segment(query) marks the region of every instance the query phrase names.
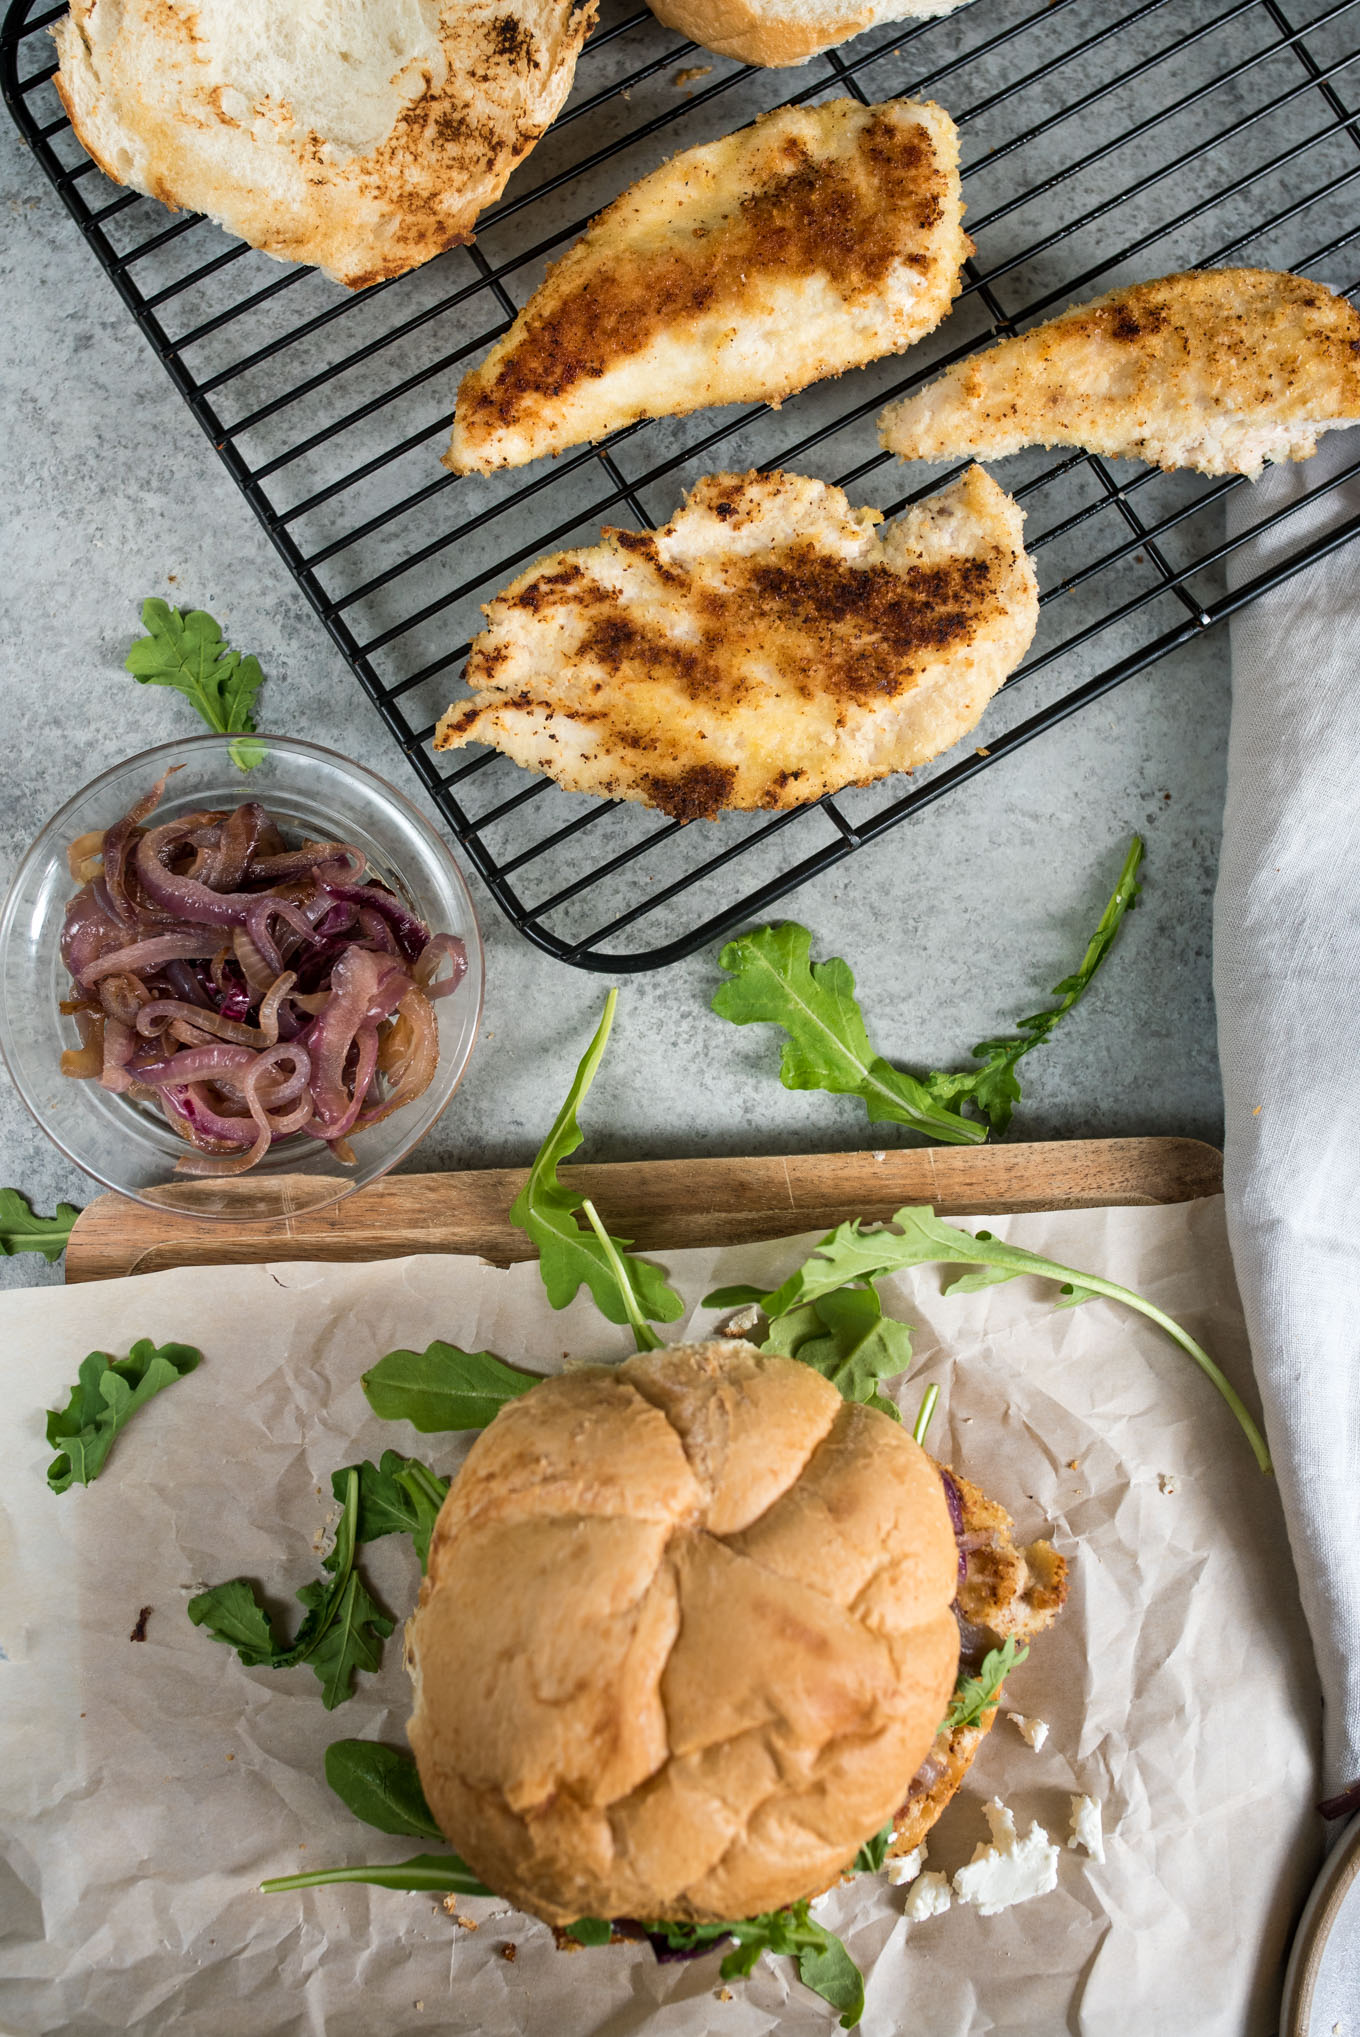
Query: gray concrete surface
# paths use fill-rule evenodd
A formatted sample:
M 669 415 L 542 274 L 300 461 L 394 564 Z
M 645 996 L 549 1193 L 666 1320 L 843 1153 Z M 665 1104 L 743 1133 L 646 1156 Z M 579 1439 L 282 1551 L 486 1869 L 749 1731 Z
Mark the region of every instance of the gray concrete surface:
M 1220 1114 L 1208 943 L 1229 704 L 1227 636 L 1219 632 L 1168 658 L 785 902 L 814 932 L 816 953 L 845 955 L 855 969 L 871 1031 L 882 1051 L 911 1067 L 962 1065 L 971 1042 L 1035 1009 L 1081 952 L 1135 828 L 1147 838 L 1146 896 L 1089 1000 L 1024 1068 L 1025 1097 L 1011 1136 L 1050 1139 L 1112 1133 L 1180 1133 L 1218 1140 Z M 212 610 L 238 645 L 258 653 L 270 678 L 265 725 L 333 744 L 399 777 L 403 767 L 389 739 L 13 131 L 0 118 L 0 397 L 4 414 L 0 522 L 5 534 L 0 616 L 5 714 L 0 756 L 0 883 L 51 811 L 102 767 L 187 728 L 189 709 L 172 693 L 136 688 L 120 669 L 142 597 L 151 593 Z M 856 1102 L 783 1091 L 776 1034 L 728 1028 L 707 1011 L 719 974 L 712 952 L 624 982 L 614 1043 L 587 1110 L 590 1158 L 825 1149 L 897 1143 L 904 1133 L 867 1124 Z M 410 1166 L 423 1169 L 523 1161 L 542 1137 L 601 1005 L 602 980 L 544 958 L 506 924 L 472 879 L 489 957 L 484 1029 L 460 1096 Z M 91 1195 L 0 1081 L 0 1181 L 22 1187 L 38 1207 Z M 61 1272 L 30 1255 L 0 1265 L 3 1281 L 59 1280 Z M 1175 266 L 1148 255 L 1139 274 Z

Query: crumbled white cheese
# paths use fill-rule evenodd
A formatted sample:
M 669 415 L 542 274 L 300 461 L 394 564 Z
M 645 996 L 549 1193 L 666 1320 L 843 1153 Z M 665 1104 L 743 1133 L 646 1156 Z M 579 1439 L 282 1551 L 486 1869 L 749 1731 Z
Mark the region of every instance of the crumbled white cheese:
M 718 1336 L 738 1340 L 743 1339 L 758 1323 L 761 1311 L 758 1304 L 751 1303 L 744 1306 L 728 1317 L 717 1332 Z
M 1042 1719 L 1013 1712 L 1008 1715 L 1023 1739 L 1036 1751 L 1042 1749 L 1050 1730 L 1048 1723 Z
M 894 1886 L 904 1886 L 916 1880 L 920 1874 L 928 1855 L 927 1843 L 923 1840 L 919 1846 L 906 1855 L 889 1858 L 886 1864 L 890 1884 Z
M 1067 1842 L 1069 1849 L 1083 1848 L 1095 1860 L 1103 1862 L 1105 1858 L 1101 1811 L 1100 1806 L 1088 1794 L 1070 1797 L 1070 1822 L 1071 1836 Z
M 1166 1473 L 1160 1473 L 1158 1479 L 1159 1487 L 1162 1493 L 1168 1495 L 1174 1495 L 1178 1489 L 1178 1484 L 1174 1474 Z
M 970 1862 L 957 1871 L 953 1879 L 954 1894 L 962 1901 L 975 1905 L 983 1915 L 990 1915 L 1052 1890 L 1057 1885 L 1059 1850 L 1036 1822 L 1024 1839 L 1017 1838 L 1013 1815 L 996 1797 L 984 1807 L 992 1837 L 991 1846 L 978 1845 Z
M 942 1873 L 929 1871 L 922 1874 L 912 1885 L 905 1904 L 905 1915 L 908 1921 L 916 1923 L 948 1910 L 952 1904 L 948 1877 Z

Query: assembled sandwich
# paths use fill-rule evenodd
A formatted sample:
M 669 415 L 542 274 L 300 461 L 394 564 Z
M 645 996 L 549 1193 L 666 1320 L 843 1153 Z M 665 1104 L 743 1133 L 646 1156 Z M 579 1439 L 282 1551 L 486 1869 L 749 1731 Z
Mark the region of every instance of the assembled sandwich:
M 1004 1511 L 927 1456 L 902 1426 L 872 1407 L 848 1401 L 810 1365 L 721 1339 L 568 1372 L 509 1402 L 475 1443 L 440 1512 L 407 1645 L 416 1703 L 409 1731 L 425 1795 L 439 1826 L 486 1885 L 555 1926 L 584 1917 L 705 1924 L 772 1911 L 823 1890 L 887 1827 L 893 1852 L 914 1847 L 951 1797 L 995 1711 L 996 1690 L 967 1725 L 941 1731 L 959 1678 L 1008 1638 L 1021 1642 L 1050 1623 L 1065 1596 L 1065 1563 L 1046 1543 L 1017 1549 Z

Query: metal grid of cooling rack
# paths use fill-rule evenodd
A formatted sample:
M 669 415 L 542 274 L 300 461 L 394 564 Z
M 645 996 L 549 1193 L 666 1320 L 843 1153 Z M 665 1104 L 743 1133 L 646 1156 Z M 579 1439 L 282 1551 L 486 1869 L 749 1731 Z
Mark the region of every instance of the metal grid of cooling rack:
M 575 965 L 618 973 L 663 965 L 716 938 L 1360 531 L 1356 517 L 1306 546 L 1277 545 L 1270 572 L 1229 588 L 1220 482 L 1085 456 L 1020 455 L 995 469 L 1024 505 L 1043 601 L 1031 655 L 993 703 L 967 756 L 782 815 L 734 815 L 682 827 L 642 808 L 573 796 L 486 750 L 445 769 L 428 745 L 437 716 L 454 696 L 480 603 L 539 553 L 593 539 L 605 522 L 660 523 L 703 471 L 781 465 L 816 474 L 894 514 L 948 477 L 891 463 L 877 450 L 874 421 L 883 404 L 974 349 L 1085 295 L 1183 267 L 1237 262 L 1299 270 L 1353 292 L 1360 152 L 1355 0 L 977 0 L 947 16 L 879 29 L 795 71 L 758 72 L 695 48 L 622 0 L 606 0 L 565 111 L 479 226 L 477 244 L 354 297 L 309 270 L 281 267 L 211 225 L 109 184 L 76 143 L 55 93 L 49 27 L 65 9 L 13 0 L 0 39 L 0 78 L 14 118 L 117 289 L 502 910 L 539 947 Z M 459 374 L 487 349 L 593 212 L 676 149 L 725 134 L 773 105 L 845 95 L 936 97 L 962 130 L 967 223 L 978 247 L 953 314 L 928 342 L 785 403 L 638 424 L 595 447 L 507 475 L 453 478 L 439 468 Z

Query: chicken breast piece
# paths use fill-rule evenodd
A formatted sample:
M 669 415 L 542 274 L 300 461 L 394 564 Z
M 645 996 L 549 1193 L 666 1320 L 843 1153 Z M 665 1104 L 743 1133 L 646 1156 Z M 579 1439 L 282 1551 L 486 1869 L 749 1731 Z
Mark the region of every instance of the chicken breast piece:
M 472 226 L 556 115 L 571 86 L 577 56 L 596 18 L 595 0 L 75 0 L 54 31 L 61 65 L 55 81 L 78 138 L 107 176 L 177 207 L 201 211 L 270 256 L 312 264 L 354 289 L 397 275 L 472 237 Z
M 878 534 L 879 511 L 852 508 L 840 488 L 781 472 L 705 476 L 667 526 L 652 532 L 607 531 L 599 546 L 553 555 L 532 567 L 484 609 L 490 625 L 473 644 L 465 675 L 475 697 L 448 710 L 435 735 L 438 749 L 483 742 L 573 790 L 642 802 L 681 820 L 716 816 L 720 809 L 785 809 L 922 764 L 969 731 L 1031 642 L 1039 611 L 1035 576 L 1022 544 L 1022 511 L 981 469 L 976 468 Z
M 1166 468 L 1192 468 L 1206 474 L 1259 474 L 1264 463 L 1306 458 L 1315 451 L 1318 434 L 1360 418 L 1360 314 L 1324 285 L 1282 272 L 1242 268 L 1186 272 L 1112 292 L 958 364 L 917 394 L 888 407 L 879 422 L 882 444 L 905 458 L 938 461 L 968 457 L 999 458 L 1030 445 L 1073 445 L 1110 457 L 1137 457 Z
M 448 465 L 457 472 L 517 465 L 606 434 L 638 419 L 740 401 L 777 401 L 817 380 L 905 348 L 931 331 L 949 311 L 971 243 L 962 231 L 957 129 L 937 105 L 896 99 L 870 108 L 847 99 L 816 107 L 782 107 L 739 133 L 684 152 L 628 190 L 597 218 L 534 294 L 509 331 L 460 385 Z

